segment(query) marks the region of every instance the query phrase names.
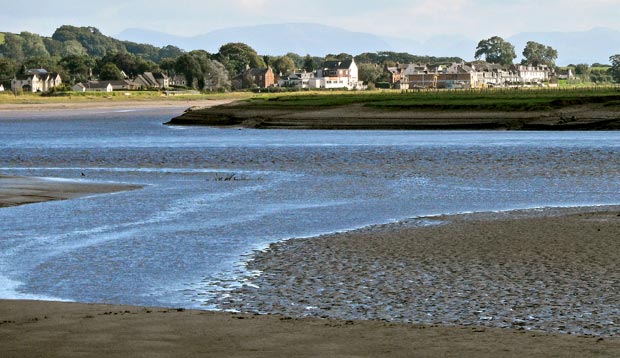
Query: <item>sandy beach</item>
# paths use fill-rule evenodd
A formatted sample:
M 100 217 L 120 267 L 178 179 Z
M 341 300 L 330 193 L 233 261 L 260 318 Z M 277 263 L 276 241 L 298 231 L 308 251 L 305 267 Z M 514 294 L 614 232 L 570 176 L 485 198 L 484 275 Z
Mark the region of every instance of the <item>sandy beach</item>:
M 12 176 L 0 175 L 0 208 L 5 207 L 44 202 L 48 201 L 72 199 L 92 195 L 139 189 L 141 186 L 116 184 L 94 183 L 64 180 L 57 180 L 49 178 L 20 177 Z
M 545 333 L 473 327 L 428 326 L 390 323 L 379 321 L 351 321 L 316 319 L 294 319 L 276 315 L 253 315 L 124 306 L 4 300 L 0 302 L 0 342 L 3 357 L 176 357 L 478 357 L 585 357 L 589 356 L 614 357 L 620 355 L 620 342 L 616 339 L 549 334 Z
M 124 109 L 128 108 L 135 109 L 164 108 L 178 108 L 181 112 L 186 109 L 191 108 L 206 108 L 229 103 L 233 101 L 232 99 L 226 99 L 208 100 L 204 99 L 196 100 L 170 100 L 163 99 L 159 100 L 115 100 L 117 101 L 107 100 L 77 101 L 71 102 L 70 100 L 59 102 L 37 103 L 6 103 L 0 104 L 0 116 L 4 113 L 13 111 L 26 112 L 66 111 L 69 110 L 91 110 L 114 109 Z
M 486 357 L 509 356 L 547 357 L 619 356 L 620 342 L 617 338 L 619 273 L 616 268 L 620 253 L 620 207 L 557 209 L 474 214 L 429 218 L 436 225 L 420 226 L 418 220 L 366 228 L 361 230 L 309 239 L 291 240 L 273 245 L 264 252 L 259 252 L 249 266 L 264 273 L 253 281 L 258 287 L 246 286 L 221 303 L 223 307 L 250 312 L 245 314 L 138 307 L 8 300 L 0 301 L 0 340 L 4 357 L 118 357 L 135 356 L 286 357 L 290 356 L 377 357 L 440 356 L 451 357 Z M 277 314 L 256 315 L 253 311 Z

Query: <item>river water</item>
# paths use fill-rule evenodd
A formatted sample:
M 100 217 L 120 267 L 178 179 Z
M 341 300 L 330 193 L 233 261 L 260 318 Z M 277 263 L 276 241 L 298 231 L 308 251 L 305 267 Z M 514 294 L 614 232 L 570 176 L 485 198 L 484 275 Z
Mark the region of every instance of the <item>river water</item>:
M 245 282 L 245 256 L 281 239 L 312 236 L 429 215 L 539 207 L 620 204 L 620 132 L 312 131 L 270 131 L 162 126 L 163 122 L 180 112 L 179 108 L 160 109 L 46 112 L 0 112 L 0 173 L 100 182 L 113 182 L 145 185 L 141 190 L 0 209 L 0 298 L 27 298 L 193 308 L 213 308 L 211 299 Z

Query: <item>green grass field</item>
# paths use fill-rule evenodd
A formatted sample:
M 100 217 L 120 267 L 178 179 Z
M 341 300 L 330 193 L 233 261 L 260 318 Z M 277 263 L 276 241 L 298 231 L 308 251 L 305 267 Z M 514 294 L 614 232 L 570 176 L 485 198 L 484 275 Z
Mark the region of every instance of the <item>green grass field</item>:
M 354 104 L 362 104 L 368 107 L 399 110 L 400 109 L 453 110 L 457 109 L 482 110 L 517 111 L 547 110 L 566 106 L 579 104 L 613 102 L 620 100 L 620 87 L 576 88 L 548 89 L 465 90 L 449 91 L 420 91 L 398 92 L 394 91 L 376 92 L 343 92 L 335 93 L 313 92 L 301 94 L 284 94 L 258 95 L 247 100 L 250 105 L 287 108 L 342 106 Z

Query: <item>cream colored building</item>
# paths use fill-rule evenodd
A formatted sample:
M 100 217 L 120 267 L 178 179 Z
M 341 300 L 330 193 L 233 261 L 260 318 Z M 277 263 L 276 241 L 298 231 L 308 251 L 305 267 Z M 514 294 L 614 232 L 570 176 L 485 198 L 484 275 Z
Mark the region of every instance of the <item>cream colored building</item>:
M 45 92 L 62 84 L 62 80 L 59 74 L 55 73 L 50 73 L 43 69 L 37 69 L 35 70 L 29 70 L 25 75 L 16 75 L 11 83 L 11 87 L 14 91 L 15 89 L 33 93 L 40 92 Z

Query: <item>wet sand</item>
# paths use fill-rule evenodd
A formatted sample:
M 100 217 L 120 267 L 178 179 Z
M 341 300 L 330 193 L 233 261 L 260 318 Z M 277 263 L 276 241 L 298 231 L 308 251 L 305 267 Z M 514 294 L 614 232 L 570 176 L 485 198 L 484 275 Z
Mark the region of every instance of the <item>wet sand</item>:
M 142 186 L 115 184 L 96 183 L 29 177 L 21 177 L 0 175 L 0 208 L 5 207 L 44 202 L 48 201 L 72 199 L 92 195 L 139 189 Z
M 0 304 L 0 345 L 3 358 L 54 357 L 272 357 L 487 357 L 584 357 L 588 356 L 615 357 L 620 354 L 620 342 L 616 339 L 548 334 L 544 333 L 475 327 L 426 326 L 390 323 L 378 321 L 352 321 L 311 319 L 292 319 L 275 315 L 250 315 L 140 307 L 4 300 Z
M 620 271 L 617 264 L 620 260 L 620 207 L 535 210 L 493 214 L 473 214 L 426 219 L 437 224 L 432 226 L 416 227 L 416 221 L 368 228 L 356 231 L 310 239 L 291 240 L 271 245 L 265 252 L 258 252 L 248 265 L 249 269 L 263 272 L 251 284 L 218 301 L 221 307 L 248 312 L 274 312 L 297 317 L 325 317 L 341 319 L 374 319 L 394 322 L 495 327 L 578 335 L 619 336 L 620 329 Z
M 259 252 L 249 266 L 264 273 L 253 281 L 259 288 L 247 286 L 220 302 L 223 307 L 239 309 L 251 313 L 243 314 L 120 306 L 0 300 L 0 344 L 4 357 L 142 357 L 161 356 L 260 357 L 402 357 L 419 356 L 474 357 L 520 356 L 535 357 L 614 357 L 620 355 L 620 341 L 617 334 L 620 323 L 618 288 L 620 275 L 617 265 L 620 253 L 620 207 L 536 210 L 426 218 L 424 223 L 433 222 L 437 225 L 420 227 L 420 220 L 371 227 L 356 231 L 308 239 L 291 240 L 273 245 L 264 252 Z M 256 316 L 252 311 L 280 313 Z

